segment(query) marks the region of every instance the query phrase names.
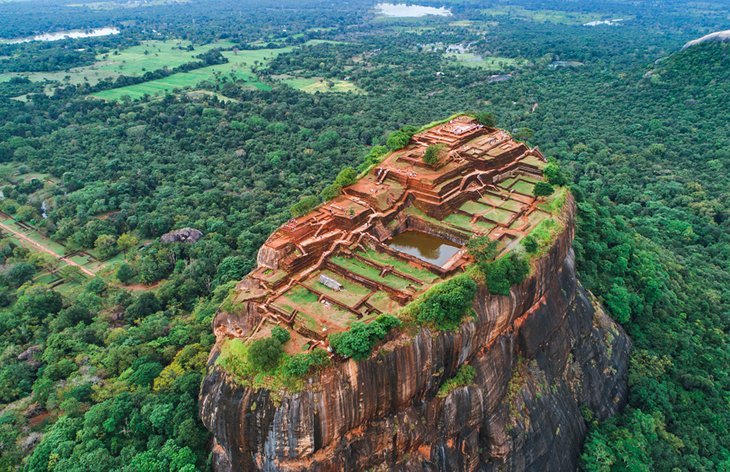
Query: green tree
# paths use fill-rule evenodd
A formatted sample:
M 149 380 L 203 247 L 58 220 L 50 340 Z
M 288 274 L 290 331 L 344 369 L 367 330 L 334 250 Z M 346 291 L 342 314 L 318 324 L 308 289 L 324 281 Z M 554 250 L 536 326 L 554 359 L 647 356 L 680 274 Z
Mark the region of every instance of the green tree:
M 290 332 L 286 329 L 280 326 L 274 326 L 271 332 L 271 336 L 277 340 L 283 345 L 290 340 L 291 336 Z
M 492 128 L 496 126 L 497 122 L 496 117 L 494 113 L 490 112 L 483 111 L 476 114 L 476 118 L 479 123 L 485 126 Z
M 116 274 L 116 278 L 123 284 L 127 284 L 136 276 L 136 272 L 132 266 L 126 263 L 124 263 L 119 265 Z
M 113 235 L 104 234 L 97 237 L 95 241 L 94 246 L 97 251 L 102 259 L 107 259 L 115 255 L 117 252 L 116 238 Z
M 423 161 L 429 166 L 433 166 L 438 163 L 446 147 L 442 144 L 434 144 L 427 147 L 422 157 Z
M 273 337 L 268 337 L 253 341 L 248 348 L 247 360 L 254 369 L 259 372 L 267 372 L 275 369 L 278 365 L 283 353 L 282 343 L 277 339 Z
M 412 136 L 412 133 L 408 134 L 410 133 L 400 130 L 390 134 L 387 139 L 386 144 L 388 150 L 393 151 L 400 149 L 408 145 Z
M 471 312 L 473 302 L 477 289 L 477 283 L 467 275 L 462 275 L 448 280 L 435 286 L 426 293 L 420 301 L 416 310 L 416 319 L 421 323 L 431 324 L 442 330 L 449 330 L 457 328 L 465 315 Z
M 290 209 L 292 217 L 296 218 L 304 215 L 308 213 L 317 206 L 320 202 L 320 198 L 311 195 L 309 196 L 304 196 L 296 203 Z
M 138 238 L 134 235 L 130 233 L 122 233 L 117 239 L 116 244 L 123 252 L 126 259 L 127 252 L 131 250 L 136 248 L 139 243 Z
M 401 325 L 401 321 L 390 315 L 381 315 L 370 323 L 366 324 L 362 322 L 354 322 L 349 330 L 344 332 L 331 334 L 328 338 L 331 346 L 337 353 L 345 357 L 350 357 L 356 360 L 362 360 L 367 358 L 371 353 L 374 346 L 385 337 L 390 330 Z
M 535 196 L 540 197 L 545 197 L 550 195 L 554 192 L 554 188 L 550 184 L 545 182 L 540 181 L 535 184 L 534 188 L 534 192 Z

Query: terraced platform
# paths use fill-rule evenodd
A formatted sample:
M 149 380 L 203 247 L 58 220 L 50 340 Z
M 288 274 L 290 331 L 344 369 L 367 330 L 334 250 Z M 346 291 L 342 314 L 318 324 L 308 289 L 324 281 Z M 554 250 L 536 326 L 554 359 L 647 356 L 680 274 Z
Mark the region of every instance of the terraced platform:
M 469 116 L 460 116 L 414 136 L 406 147 L 390 154 L 359 181 L 343 190 L 341 195 L 304 216 L 289 221 L 272 234 L 258 253 L 258 267 L 238 285 L 235 301 L 247 304 L 248 313 L 260 314 L 262 321 L 243 337 L 249 339 L 267 335 L 275 324 L 285 327 L 293 333 L 295 349 L 307 350 L 317 346 L 327 347 L 327 334 L 349 329 L 354 321 L 369 321 L 382 313 L 394 313 L 434 284 L 464 269 L 472 261 L 464 246 L 471 236 L 484 235 L 501 242 L 499 247 L 506 251 L 550 214 L 539 208 L 533 192 L 535 183 L 541 180 L 545 159 L 540 152 L 514 140 L 504 131 L 482 126 Z M 423 238 L 438 237 L 458 249 L 445 262 L 437 264 L 431 261 L 444 259 L 418 254 L 419 248 L 405 253 L 389 243 L 395 236 L 406 231 L 419 231 Z M 422 158 L 427 146 L 440 143 L 446 147 L 437 164 L 427 165 Z M 215 331 L 226 330 L 226 326 L 217 326 Z

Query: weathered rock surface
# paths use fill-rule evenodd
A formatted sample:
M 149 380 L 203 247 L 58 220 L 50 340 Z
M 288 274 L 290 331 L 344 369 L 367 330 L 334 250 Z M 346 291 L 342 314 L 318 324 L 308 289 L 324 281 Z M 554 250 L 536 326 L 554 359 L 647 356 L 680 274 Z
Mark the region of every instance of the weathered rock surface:
M 201 237 L 202 239 L 203 234 L 200 230 L 193 228 L 186 227 L 163 234 L 160 238 L 161 241 L 165 243 L 181 242 L 186 243 L 192 243 L 197 242 Z
M 507 297 L 490 295 L 481 287 L 474 306 L 477 317 L 454 332 L 433 332 L 424 328 L 391 340 L 367 361 L 338 363 L 314 379 L 306 391 L 281 397 L 266 390 L 255 390 L 234 384 L 215 364 L 218 353 L 214 349 L 201 393 L 201 418 L 214 435 L 214 462 L 216 471 L 249 470 L 285 471 L 405 470 L 509 470 L 562 471 L 575 469 L 586 428 L 582 413 L 589 408 L 597 418 L 605 418 L 621 408 L 626 398 L 627 363 L 630 341 L 576 280 L 572 247 L 572 210 L 568 211 L 567 228 L 550 251 L 539 261 L 537 270 Z M 474 384 L 456 389 L 443 399 L 436 396 L 439 388 L 465 361 L 475 367 L 477 374 Z M 252 321 L 230 318 L 227 324 L 244 327 Z

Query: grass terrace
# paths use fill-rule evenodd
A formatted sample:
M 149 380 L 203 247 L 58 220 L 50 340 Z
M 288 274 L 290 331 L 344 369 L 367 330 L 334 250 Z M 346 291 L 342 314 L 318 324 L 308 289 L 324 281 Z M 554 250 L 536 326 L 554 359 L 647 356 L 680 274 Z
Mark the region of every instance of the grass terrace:
M 404 291 L 413 285 L 412 281 L 399 277 L 392 273 L 386 275 L 381 277 L 381 270 L 356 259 L 342 256 L 335 256 L 329 259 L 334 264 L 353 273 L 382 284 L 395 290 Z
M 406 260 L 394 257 L 389 254 L 372 249 L 358 251 L 356 254 L 379 265 L 387 266 L 389 265 L 400 272 L 416 278 L 425 283 L 432 283 L 439 278 L 437 275 L 425 269 L 417 267 Z

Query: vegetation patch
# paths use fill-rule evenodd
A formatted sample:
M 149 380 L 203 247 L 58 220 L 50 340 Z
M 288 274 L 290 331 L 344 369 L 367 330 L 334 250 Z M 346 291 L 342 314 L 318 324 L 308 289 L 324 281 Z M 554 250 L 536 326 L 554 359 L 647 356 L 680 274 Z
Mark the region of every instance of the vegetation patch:
M 476 369 L 472 366 L 464 363 L 458 370 L 455 376 L 447 380 L 441 385 L 437 394 L 437 397 L 442 398 L 446 397 L 457 388 L 469 385 L 473 383 L 476 376 Z
M 401 326 L 401 321 L 397 318 L 391 315 L 381 315 L 371 322 L 367 324 L 360 322 L 353 323 L 350 330 L 340 333 L 330 334 L 328 338 L 331 346 L 335 352 L 344 357 L 350 357 L 356 360 L 363 360 L 370 356 L 373 348 L 377 343 L 384 339 L 390 330 Z
M 459 52 L 457 53 L 449 53 L 444 56 L 454 63 L 462 66 L 476 68 L 491 72 L 504 72 L 514 70 L 528 64 L 528 60 L 521 58 L 514 58 L 499 56 L 482 56 L 474 53 L 466 52 Z
M 277 326 L 272 329 L 271 337 L 260 338 L 248 344 L 237 338 L 227 340 L 221 345 L 221 352 L 215 363 L 242 385 L 249 385 L 255 388 L 267 387 L 273 390 L 284 389 L 291 391 L 297 391 L 303 388 L 305 377 L 330 364 L 328 352 L 318 348 L 308 352 L 288 355 L 283 352 L 283 345 L 291 339 L 287 330 Z
M 488 16 L 493 16 L 510 19 L 515 19 L 531 21 L 543 23 L 549 23 L 571 25 L 581 25 L 586 23 L 604 18 L 604 15 L 557 10 L 541 9 L 529 9 L 518 6 L 500 6 L 482 10 L 482 14 Z
M 310 78 L 294 78 L 284 79 L 283 82 L 293 88 L 307 93 L 328 92 L 338 92 L 345 93 L 349 92 L 356 93 L 362 93 L 362 90 L 358 88 L 354 82 L 336 79 L 327 79 L 319 77 L 314 77 Z
M 402 309 L 400 316 L 415 320 L 420 323 L 428 325 L 440 330 L 453 330 L 459 326 L 465 316 L 473 312 L 472 307 L 478 284 L 466 273 L 454 277 L 431 287 L 418 298 Z

